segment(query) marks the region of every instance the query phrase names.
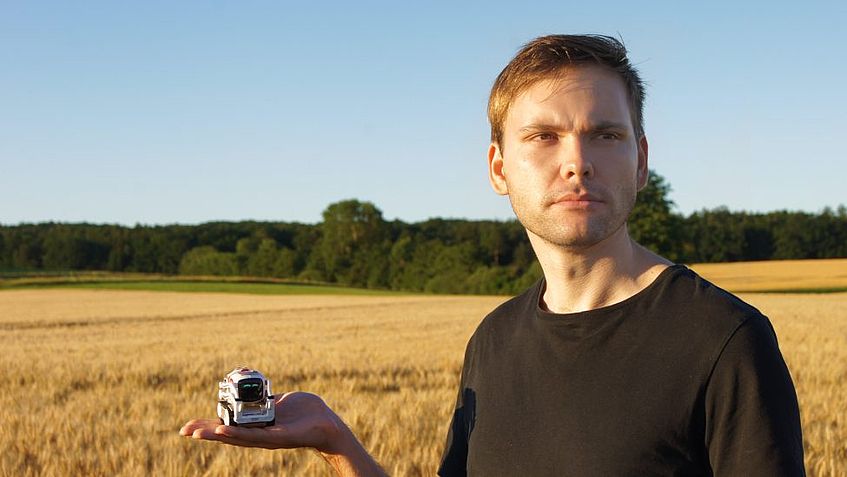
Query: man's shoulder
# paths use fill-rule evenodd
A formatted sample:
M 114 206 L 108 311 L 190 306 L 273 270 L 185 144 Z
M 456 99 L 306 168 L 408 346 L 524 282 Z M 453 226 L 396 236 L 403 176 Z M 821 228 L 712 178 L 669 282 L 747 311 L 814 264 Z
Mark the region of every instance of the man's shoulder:
M 737 325 L 754 316 L 761 316 L 761 311 L 732 293 L 711 282 L 684 265 L 673 265 L 667 272 L 663 282 L 657 292 L 657 301 L 662 302 L 669 302 L 684 307 L 688 315 L 711 320 L 722 320 L 731 325 Z
M 684 343 L 694 352 L 701 353 L 705 356 L 716 356 L 740 329 L 754 330 L 763 339 L 771 339 L 773 332 L 769 319 L 755 307 L 732 293 L 711 282 L 683 265 L 674 265 L 654 288 L 652 295 L 643 301 L 643 313 L 633 325 L 648 330 L 667 345 L 672 347 L 674 342 Z M 680 348 L 679 353 L 686 352 Z

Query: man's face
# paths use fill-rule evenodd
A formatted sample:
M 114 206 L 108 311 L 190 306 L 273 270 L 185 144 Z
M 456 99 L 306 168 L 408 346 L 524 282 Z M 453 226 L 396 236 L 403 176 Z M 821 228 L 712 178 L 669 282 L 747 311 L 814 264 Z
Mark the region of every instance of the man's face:
M 634 205 L 637 191 L 647 183 L 647 143 L 645 138 L 638 139 L 634 130 L 626 91 L 622 80 L 613 71 L 597 66 L 567 68 L 559 78 L 539 81 L 516 98 L 509 109 L 504 125 L 502 144 L 492 144 L 489 149 L 489 172 L 492 185 L 496 192 L 509 196 L 515 214 L 530 234 L 556 245 L 577 249 L 589 247 L 609 237 L 623 226 Z

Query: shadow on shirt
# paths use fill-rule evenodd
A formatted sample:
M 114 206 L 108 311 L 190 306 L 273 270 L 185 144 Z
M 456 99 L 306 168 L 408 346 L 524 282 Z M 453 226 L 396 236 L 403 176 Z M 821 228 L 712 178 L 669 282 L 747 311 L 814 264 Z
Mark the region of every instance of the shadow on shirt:
M 476 417 L 476 392 L 470 388 L 463 388 L 461 398 L 454 412 L 439 472 L 441 476 L 465 475 L 469 439 L 474 428 Z

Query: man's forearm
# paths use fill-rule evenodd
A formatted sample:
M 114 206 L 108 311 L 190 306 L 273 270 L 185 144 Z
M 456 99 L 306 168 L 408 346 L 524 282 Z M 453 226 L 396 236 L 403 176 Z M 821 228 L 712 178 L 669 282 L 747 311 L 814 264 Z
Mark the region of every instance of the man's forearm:
M 372 458 L 350 430 L 345 428 L 336 445 L 337 450 L 330 452 L 326 452 L 320 451 L 321 456 L 331 465 L 339 477 L 387 477 L 388 475 L 373 458 Z

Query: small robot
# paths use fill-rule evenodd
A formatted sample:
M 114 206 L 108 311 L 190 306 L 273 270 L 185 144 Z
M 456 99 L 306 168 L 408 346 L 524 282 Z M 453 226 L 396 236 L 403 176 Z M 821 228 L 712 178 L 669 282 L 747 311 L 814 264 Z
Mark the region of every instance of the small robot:
M 275 415 L 274 411 L 275 403 L 274 397 L 271 393 L 270 381 L 258 371 L 245 367 L 232 369 L 219 384 L 217 414 L 225 425 L 232 426 L 261 427 L 275 425 Z

